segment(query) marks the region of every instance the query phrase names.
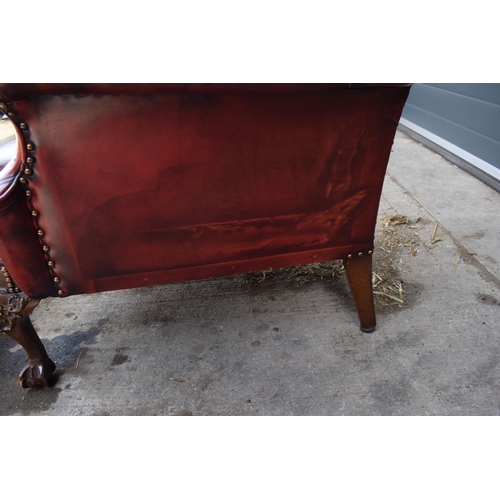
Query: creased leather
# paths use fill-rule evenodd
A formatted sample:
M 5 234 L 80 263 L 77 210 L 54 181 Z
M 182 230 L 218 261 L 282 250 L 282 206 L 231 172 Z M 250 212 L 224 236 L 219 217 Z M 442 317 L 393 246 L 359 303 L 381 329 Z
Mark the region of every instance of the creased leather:
M 170 84 L 159 88 L 157 84 L 89 84 L 30 84 L 16 88 L 5 84 L 0 87 L 4 97 L 15 101 L 16 118 L 29 124 L 29 138 L 35 145 L 36 164 L 29 185 L 42 230 L 63 289 L 68 295 L 201 278 L 272 267 L 343 258 L 349 252 L 367 251 L 373 247 L 375 221 L 385 172 L 397 124 L 410 87 L 373 84 L 261 84 Z M 28 273 L 23 268 L 26 260 L 17 259 L 11 250 L 8 268 L 20 287 L 37 297 L 54 294 L 43 280 L 29 277 L 46 275 L 45 263 L 35 257 Z M 19 247 L 23 241 L 18 232 L 4 231 L 1 236 L 3 248 Z M 22 222 L 26 226 L 26 204 L 15 204 Z

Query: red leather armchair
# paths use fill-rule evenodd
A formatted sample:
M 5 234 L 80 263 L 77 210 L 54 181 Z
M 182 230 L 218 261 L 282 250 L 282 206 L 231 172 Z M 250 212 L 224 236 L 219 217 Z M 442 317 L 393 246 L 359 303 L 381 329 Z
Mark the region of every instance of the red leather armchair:
M 0 84 L 0 106 L 17 129 L 18 156 L 0 174 L 0 260 L 5 282 L 0 294 L 0 327 L 26 349 L 29 358 L 19 377 L 23 387 L 46 387 L 54 368 L 28 317 L 40 299 L 153 285 L 325 261 L 343 259 L 363 331 L 374 331 L 375 321 L 371 283 L 371 260 L 377 211 L 386 167 L 399 118 L 410 86 L 382 84 Z

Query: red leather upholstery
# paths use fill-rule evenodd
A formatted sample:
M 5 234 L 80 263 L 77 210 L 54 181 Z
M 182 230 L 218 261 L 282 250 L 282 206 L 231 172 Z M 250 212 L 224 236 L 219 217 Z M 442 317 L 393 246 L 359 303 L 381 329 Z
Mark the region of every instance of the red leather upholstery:
M 20 289 L 36 299 L 61 292 L 67 295 L 149 285 L 344 258 L 348 253 L 371 250 L 381 189 L 393 138 L 410 87 L 370 84 L 248 84 L 4 84 L 0 86 L 0 98 L 16 116 L 12 118 L 19 131 L 19 173 L 8 195 L 0 197 L 0 255 Z M 29 175 L 22 174 L 27 167 L 32 167 Z M 31 141 L 34 151 L 25 149 Z
M 359 89 L 375 87 L 401 87 L 409 86 L 409 84 L 389 84 L 367 83 L 349 84 L 345 83 L 285 84 L 244 84 L 238 83 L 234 84 L 200 83 L 189 84 L 183 83 L 166 84 L 134 83 L 115 84 L 97 83 L 86 84 L 82 83 L 55 83 L 48 84 L 38 83 L 17 83 L 7 84 L 0 84 L 0 100 L 6 102 L 20 100 L 30 97 L 46 95 L 83 95 L 92 94 L 96 95 L 111 94 L 143 94 L 184 92 L 191 93 L 221 93 L 225 94 L 234 93 L 281 93 L 312 92 L 322 90 L 329 90 L 341 88 L 348 89 Z

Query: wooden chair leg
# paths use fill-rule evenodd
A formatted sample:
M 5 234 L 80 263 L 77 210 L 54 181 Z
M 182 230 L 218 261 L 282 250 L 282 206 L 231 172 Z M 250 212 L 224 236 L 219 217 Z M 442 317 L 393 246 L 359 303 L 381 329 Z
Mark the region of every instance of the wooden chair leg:
M 3 266 L 4 274 L 0 278 L 0 330 L 9 336 L 21 345 L 27 353 L 28 359 L 19 375 L 21 387 L 25 388 L 32 387 L 37 388 L 48 387 L 50 379 L 55 369 L 55 364 L 48 356 L 44 346 L 33 326 L 29 316 L 39 301 L 30 298 L 16 287 L 5 268 Z
M 372 254 L 360 256 L 353 256 L 353 258 L 345 258 L 343 261 L 346 274 L 352 294 L 354 298 L 360 322 L 360 330 L 369 334 L 375 330 L 376 322 L 373 294 L 372 281 Z
M 28 315 L 20 317 L 16 317 L 10 330 L 3 331 L 5 333 L 19 343 L 25 350 L 28 356 L 27 360 L 19 375 L 19 380 L 22 388 L 41 388 L 49 386 L 50 379 L 55 369 L 55 364 L 48 356 L 44 346 L 34 328 Z

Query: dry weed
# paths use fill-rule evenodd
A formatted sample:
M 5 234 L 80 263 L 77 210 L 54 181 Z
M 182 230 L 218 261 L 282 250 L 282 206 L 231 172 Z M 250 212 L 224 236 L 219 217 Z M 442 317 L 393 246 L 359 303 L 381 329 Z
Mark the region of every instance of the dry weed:
M 407 248 L 412 256 L 416 256 L 419 245 L 418 228 L 419 219 L 413 221 L 406 216 L 399 214 L 380 216 L 374 254 L 372 280 L 376 307 L 380 310 L 389 310 L 394 308 L 404 307 L 408 305 L 405 294 L 404 283 L 398 276 L 393 261 L 401 258 L 401 252 L 405 253 Z M 334 284 L 345 272 L 341 261 L 327 262 L 244 274 L 245 283 L 256 286 L 265 282 L 277 281 L 292 282 L 298 285 L 319 281 L 327 285 Z

